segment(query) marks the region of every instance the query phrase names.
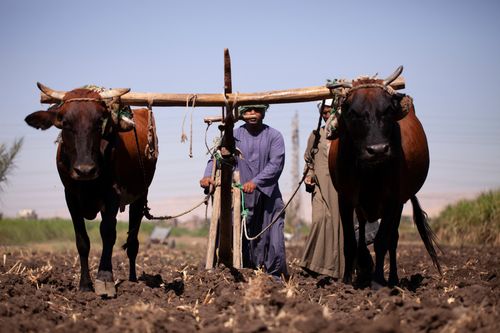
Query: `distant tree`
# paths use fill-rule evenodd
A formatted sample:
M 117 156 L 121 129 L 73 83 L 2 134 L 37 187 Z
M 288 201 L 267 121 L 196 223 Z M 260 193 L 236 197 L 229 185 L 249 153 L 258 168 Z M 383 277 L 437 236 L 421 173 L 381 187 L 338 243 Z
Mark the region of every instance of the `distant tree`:
M 7 181 L 7 177 L 10 172 L 14 166 L 14 160 L 21 148 L 23 143 L 23 138 L 19 139 L 16 139 L 9 150 L 5 144 L 0 144 L 0 191 L 2 191 L 4 183 Z

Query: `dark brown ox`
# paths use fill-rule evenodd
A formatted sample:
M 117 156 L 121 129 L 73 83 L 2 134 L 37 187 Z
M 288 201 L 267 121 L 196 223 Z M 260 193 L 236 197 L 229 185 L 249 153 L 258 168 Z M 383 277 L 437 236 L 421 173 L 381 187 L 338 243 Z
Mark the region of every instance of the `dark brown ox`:
M 145 152 L 148 141 L 148 124 L 155 124 L 148 109 L 133 109 L 133 124 L 128 117 L 117 118 L 116 113 L 110 111 L 110 102 L 129 91 L 129 89 L 120 89 L 110 90 L 100 93 L 87 89 L 77 89 L 67 92 L 55 91 L 38 83 L 42 92 L 61 102 L 57 105 L 52 107 L 47 111 L 37 111 L 27 116 L 25 120 L 30 126 L 44 130 L 53 125 L 62 130 L 56 158 L 58 172 L 64 186 L 66 202 L 74 225 L 76 244 L 80 257 L 81 271 L 79 289 L 83 291 L 94 290 L 89 272 L 88 261 L 90 243 L 85 226 L 84 219 L 93 220 L 99 212 L 102 218 L 100 229 L 103 247 L 95 285 L 96 293 L 103 296 L 112 297 L 116 295 L 112 270 L 112 253 L 116 238 L 116 216 L 119 209 L 129 204 L 129 231 L 125 247 L 129 260 L 129 280 L 137 281 L 135 263 L 139 245 L 137 238 L 147 198 L 148 188 L 153 178 L 156 165 L 156 157 L 146 159 Z M 155 137 L 154 126 L 149 134 Z
M 435 248 L 435 237 L 427 222 L 425 213 L 421 208 L 415 195 L 424 183 L 429 169 L 429 154 L 426 136 L 419 120 L 417 119 L 411 98 L 393 90 L 388 85 L 402 73 L 402 66 L 393 75 L 385 80 L 364 78 L 351 82 L 330 84 L 329 88 L 345 88 L 341 107 L 341 114 L 338 118 L 337 138 L 332 140 L 329 155 L 329 167 L 332 180 L 337 191 L 344 236 L 344 247 L 345 263 L 344 282 L 352 284 L 352 272 L 357 269 L 357 279 L 355 283 L 361 286 L 371 283 L 376 288 L 387 284 L 384 274 L 384 260 L 388 250 L 390 265 L 388 285 L 398 285 L 399 280 L 397 272 L 396 253 L 399 235 L 398 231 L 403 205 L 410 199 L 413 206 L 413 216 L 420 235 L 433 262 L 440 272 L 440 268 Z M 374 247 L 376 258 L 373 272 L 373 261 L 365 243 L 364 236 L 365 223 L 374 221 L 381 219 L 380 227 L 374 242 Z M 355 210 L 359 221 L 359 240 L 356 244 L 353 216 Z

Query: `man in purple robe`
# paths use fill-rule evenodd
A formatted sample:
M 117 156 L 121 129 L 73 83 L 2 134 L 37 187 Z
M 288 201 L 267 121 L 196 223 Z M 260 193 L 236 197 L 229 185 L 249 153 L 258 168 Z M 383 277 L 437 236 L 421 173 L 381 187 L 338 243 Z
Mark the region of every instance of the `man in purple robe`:
M 234 135 L 236 146 L 242 154 L 236 158 L 236 167 L 239 171 L 245 201 L 245 205 L 248 210 L 247 221 L 247 230 L 249 238 L 252 238 L 276 220 L 274 224 L 259 237 L 254 240 L 248 240 L 244 235 L 242 246 L 243 267 L 254 268 L 263 268 L 267 273 L 278 277 L 287 275 L 284 235 L 284 213 L 278 216 L 284 206 L 278 182 L 284 166 L 285 156 L 285 149 L 283 136 L 279 131 L 264 124 L 263 121 L 268 105 L 249 105 L 238 108 L 240 113 L 245 116 L 245 124 L 234 130 Z M 209 161 L 203 177 L 199 182 L 202 187 L 207 188 L 212 183 L 211 174 L 213 161 Z

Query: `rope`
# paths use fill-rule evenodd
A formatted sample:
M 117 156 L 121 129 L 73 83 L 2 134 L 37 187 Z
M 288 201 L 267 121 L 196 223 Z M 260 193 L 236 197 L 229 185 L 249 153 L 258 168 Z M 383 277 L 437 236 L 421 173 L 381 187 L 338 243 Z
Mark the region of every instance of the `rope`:
M 187 136 L 184 129 L 186 117 L 188 112 L 189 112 L 189 102 L 191 95 L 188 95 L 186 99 L 186 106 L 185 111 L 181 128 L 181 143 L 183 143 L 187 140 Z
M 193 156 L 192 150 L 193 136 L 193 115 L 195 107 L 196 99 L 197 99 L 197 95 L 194 95 L 193 99 L 191 112 L 190 117 L 190 140 L 189 157 L 192 158 Z
M 307 167 L 301 179 L 290 198 L 284 206 L 280 211 L 275 217 L 269 225 L 268 225 L 256 235 L 251 237 L 248 234 L 246 222 L 248 213 L 248 209 L 244 208 L 244 194 L 242 190 L 242 184 L 233 184 L 234 187 L 240 188 L 242 198 L 241 203 L 242 201 L 242 221 L 244 234 L 247 240 L 251 241 L 257 239 L 263 234 L 273 225 L 277 222 L 291 202 L 305 179 L 309 168 Z
M 208 122 L 207 125 L 205 132 L 204 139 L 205 146 L 207 149 L 207 153 L 211 155 L 213 158 L 213 155 L 211 151 L 214 148 L 210 148 L 207 141 L 208 131 L 212 123 L 213 122 Z
M 159 217 L 154 216 L 149 213 L 150 209 L 147 205 L 147 202 L 144 209 L 144 216 L 149 220 L 167 220 L 179 217 L 187 214 L 191 212 L 203 204 L 207 204 L 209 200 L 211 195 L 207 194 L 201 201 L 191 208 L 178 214 L 172 215 L 159 216 Z
M 208 202 L 210 195 L 206 195 L 201 202 L 197 204 L 192 208 L 188 209 L 188 210 L 178 214 L 174 215 L 169 215 L 157 217 L 153 216 L 148 212 L 151 210 L 148 206 L 148 203 L 146 199 L 143 211 L 144 216 L 149 220 L 167 220 L 179 217 L 191 212 L 192 211 L 197 208 L 202 204 Z M 142 173 L 144 185 L 147 186 L 147 184 L 144 165 L 140 151 L 138 137 L 136 127 L 133 128 L 137 148 L 140 167 L 143 172 Z
M 185 133 L 184 127 L 186 118 L 189 111 L 189 102 L 192 100 L 190 119 L 190 138 L 189 157 L 192 158 L 193 156 L 192 149 L 192 145 L 193 139 L 192 141 L 193 133 L 193 116 L 197 95 L 195 94 L 191 95 L 188 95 L 186 99 L 186 111 L 183 120 L 182 124 L 181 143 L 183 143 L 187 140 L 187 136 Z
M 239 92 L 236 92 L 235 95 L 234 103 L 231 105 L 230 105 L 226 95 L 224 92 L 223 96 L 224 100 L 226 109 L 226 117 L 228 113 L 231 112 L 233 116 L 233 118 L 237 120 L 239 115 L 235 114 L 235 112 L 233 111 L 237 110 L 236 105 L 237 107 Z
M 370 83 L 362 83 L 358 85 L 354 86 L 348 90 L 346 96 L 352 93 L 353 91 L 364 88 L 380 88 L 387 92 L 388 94 L 393 95 L 397 92 L 391 87 L 392 86 L 373 82 L 368 82 Z
M 156 128 L 152 109 L 153 101 L 152 99 L 148 101 L 148 123 L 147 132 L 148 130 L 147 138 L 147 142 L 145 150 L 145 156 L 149 159 L 158 158 L 159 151 L 158 150 L 158 141 L 156 133 Z
M 61 104 L 72 102 L 88 101 L 100 103 L 104 103 L 105 102 L 103 99 L 97 98 L 87 98 L 82 97 L 78 98 L 73 98 L 61 101 Z

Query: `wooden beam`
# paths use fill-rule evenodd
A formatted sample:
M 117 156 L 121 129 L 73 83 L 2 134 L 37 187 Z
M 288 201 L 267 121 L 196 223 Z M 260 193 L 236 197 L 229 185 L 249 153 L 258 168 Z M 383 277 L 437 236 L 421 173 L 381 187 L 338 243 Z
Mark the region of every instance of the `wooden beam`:
M 229 51 L 226 47 L 224 50 L 224 90 L 225 94 L 231 94 L 232 92 L 232 87 L 231 66 L 231 61 Z
M 238 105 L 266 103 L 271 104 L 293 103 L 313 101 L 325 99 L 333 97 L 333 92 L 324 86 L 317 86 L 303 88 L 251 93 L 240 93 L 236 94 L 230 93 L 226 95 L 229 102 L 233 103 L 236 101 Z M 179 94 L 163 93 L 154 93 L 130 92 L 120 97 L 122 102 L 126 105 L 135 106 L 148 106 L 151 101 L 151 106 L 160 106 L 169 107 L 186 105 L 186 101 L 196 95 L 196 106 L 214 107 L 217 106 L 225 106 L 225 100 L 223 94 L 206 94 L 184 93 Z M 405 82 L 403 77 L 398 77 L 390 86 L 397 90 L 405 88 Z M 46 95 L 41 92 L 41 103 L 49 104 L 59 102 Z
M 223 160 L 221 164 L 221 182 L 220 201 L 221 205 L 219 229 L 219 261 L 228 267 L 232 267 L 233 262 L 232 257 L 232 190 L 233 172 L 235 145 L 235 141 L 233 135 L 234 119 L 231 110 L 231 104 L 229 107 L 224 109 L 224 133 L 221 142 L 221 154 Z M 231 73 L 231 65 L 229 52 L 227 48 L 224 51 L 224 92 L 226 95 L 231 94 L 232 90 Z

